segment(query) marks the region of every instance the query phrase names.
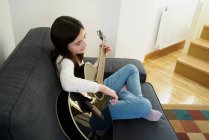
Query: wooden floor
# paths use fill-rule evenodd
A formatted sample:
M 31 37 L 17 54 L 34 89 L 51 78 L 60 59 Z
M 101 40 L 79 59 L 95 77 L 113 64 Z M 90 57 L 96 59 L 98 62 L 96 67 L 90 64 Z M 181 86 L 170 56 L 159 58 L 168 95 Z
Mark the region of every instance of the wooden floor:
M 187 109 L 196 107 L 197 108 L 205 109 L 209 109 L 209 89 L 180 75 L 176 73 L 174 73 L 174 70 L 177 58 L 183 55 L 183 51 L 184 50 L 180 49 L 178 50 L 158 58 L 152 58 L 145 60 L 144 65 L 147 72 L 147 82 L 150 82 L 153 86 L 155 90 L 160 101 L 164 108 L 187 108 Z

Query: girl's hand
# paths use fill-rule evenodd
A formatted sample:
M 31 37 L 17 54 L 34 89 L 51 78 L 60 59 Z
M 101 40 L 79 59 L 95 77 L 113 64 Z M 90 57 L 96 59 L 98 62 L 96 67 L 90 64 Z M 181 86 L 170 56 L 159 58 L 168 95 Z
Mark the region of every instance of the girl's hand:
M 111 46 L 106 44 L 106 45 L 103 46 L 105 51 L 106 55 L 112 51 L 112 47 Z
M 113 98 L 112 100 L 111 98 L 111 102 L 110 100 L 111 104 L 115 105 L 113 104 L 116 104 L 118 102 L 118 98 L 116 99 L 117 98 Z
M 113 104 L 114 104 L 118 102 L 118 97 L 115 91 L 104 85 L 101 85 L 100 83 L 99 87 L 99 91 L 106 95 L 111 96 L 112 97 L 111 102 Z

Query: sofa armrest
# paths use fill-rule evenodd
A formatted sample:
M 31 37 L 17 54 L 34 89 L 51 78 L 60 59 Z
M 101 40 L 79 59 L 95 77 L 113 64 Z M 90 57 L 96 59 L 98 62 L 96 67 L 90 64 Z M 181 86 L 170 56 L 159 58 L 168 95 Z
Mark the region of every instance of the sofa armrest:
M 136 59 L 124 58 L 106 58 L 105 71 L 104 77 L 106 78 L 119 69 L 128 64 L 132 64 L 136 66 L 138 68 L 140 75 L 140 82 L 145 82 L 146 80 L 146 72 L 143 65 L 140 61 Z M 89 62 L 93 64 L 97 59 L 98 58 L 89 57 L 85 57 L 84 60 L 85 62 Z

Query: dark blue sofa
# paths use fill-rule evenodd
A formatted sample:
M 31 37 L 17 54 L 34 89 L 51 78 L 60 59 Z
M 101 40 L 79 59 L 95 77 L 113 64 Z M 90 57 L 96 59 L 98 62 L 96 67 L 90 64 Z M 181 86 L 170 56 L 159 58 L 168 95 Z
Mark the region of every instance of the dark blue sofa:
M 0 68 L 0 140 L 62 140 L 67 139 L 59 125 L 56 115 L 56 108 L 55 110 L 56 98 L 62 89 L 54 68 L 50 58 L 50 51 L 54 48 L 50 40 L 50 29 L 46 27 L 41 27 L 30 30 L 23 40 L 19 44 Z M 111 58 L 106 59 L 105 75 L 106 77 L 118 69 L 126 64 L 131 63 L 137 66 L 140 72 L 142 90 L 144 96 L 150 100 L 154 108 L 162 112 L 163 115 L 159 122 L 150 122 L 143 119 L 125 120 L 115 121 L 114 124 L 113 134 L 114 140 L 176 140 L 177 138 L 173 129 L 164 114 L 160 103 L 150 83 L 146 83 L 146 73 L 141 63 L 137 60 L 133 59 Z M 85 58 L 85 61 L 93 62 L 96 58 Z

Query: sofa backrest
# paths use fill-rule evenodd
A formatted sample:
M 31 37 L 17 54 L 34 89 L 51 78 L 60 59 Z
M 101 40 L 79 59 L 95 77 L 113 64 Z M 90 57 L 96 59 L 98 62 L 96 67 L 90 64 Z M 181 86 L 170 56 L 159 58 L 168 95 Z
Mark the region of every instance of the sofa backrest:
M 0 138 L 5 140 L 9 139 L 26 140 L 31 139 L 48 140 L 66 139 L 60 128 L 57 120 L 55 107 L 56 105 L 56 99 L 58 95 L 61 90 L 61 86 L 50 58 L 50 52 L 53 48 L 50 38 L 50 29 L 46 27 L 41 27 L 30 30 L 23 40 L 20 43 L 1 67 L 0 70 Z

